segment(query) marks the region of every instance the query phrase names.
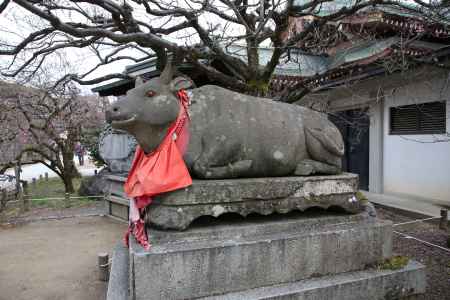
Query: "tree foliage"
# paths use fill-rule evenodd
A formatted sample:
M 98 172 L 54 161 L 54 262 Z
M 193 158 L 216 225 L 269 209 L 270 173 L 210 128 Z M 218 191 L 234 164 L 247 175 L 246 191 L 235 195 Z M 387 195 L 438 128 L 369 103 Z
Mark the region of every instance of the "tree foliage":
M 10 151 L 9 145 L 16 144 L 21 148 L 7 161 L 3 161 L 3 168 L 10 166 L 13 161 L 22 161 L 27 154 L 26 163 L 41 163 L 56 173 L 64 181 L 66 192 L 73 193 L 74 189 L 72 181 L 74 177 L 79 175 L 73 160 L 75 143 L 81 140 L 82 132 L 90 128 L 97 127 L 103 120 L 102 115 L 95 106 L 95 102 L 79 96 L 79 91 L 71 84 L 60 86 L 56 88 L 47 90 L 23 87 L 16 84 L 8 84 L 2 83 L 0 97 L 3 108 L 0 112 L 0 117 L 4 125 L 1 129 L 0 147 L 1 151 Z
M 99 147 L 99 140 L 100 136 L 105 129 L 105 127 L 103 126 L 98 126 L 96 127 L 90 127 L 89 129 L 85 130 L 81 138 L 81 142 L 83 146 L 85 146 L 91 159 L 92 159 L 94 163 L 97 167 L 101 167 L 105 165 L 106 163 L 103 159 L 100 154 Z
M 198 70 L 222 86 L 249 93 L 260 88 L 267 89 L 268 84 L 281 57 L 294 47 L 308 53 L 312 52 L 306 41 L 313 35 L 320 37 L 320 33 L 330 22 L 334 22 L 370 6 L 388 6 L 402 8 L 422 17 L 437 21 L 448 20 L 448 3 L 444 1 L 432 1 L 412 0 L 408 2 L 393 0 L 347 0 L 341 1 L 319 0 L 125 0 L 118 1 L 108 0 L 93 1 L 89 0 L 41 0 L 4 0 L 0 6 L 0 13 L 21 24 L 29 31 L 25 34 L 3 29 L 3 42 L 0 48 L 0 55 L 11 57 L 1 73 L 5 76 L 17 76 L 22 73 L 33 76 L 42 65 L 56 53 L 62 53 L 66 50 L 88 49 L 98 58 L 98 62 L 83 72 L 69 74 L 64 77 L 82 84 L 93 84 L 114 78 L 128 78 L 123 74 L 117 72 L 95 78 L 96 72 L 103 67 L 121 60 L 138 62 L 153 56 L 158 57 L 159 69 L 166 61 L 168 52 L 173 53 L 178 61 L 182 59 L 189 62 Z M 300 31 L 287 37 L 286 33 L 291 16 L 310 18 L 310 22 Z M 226 51 L 227 46 L 233 43 L 240 43 L 246 46 L 245 56 L 240 57 Z M 260 61 L 259 46 L 269 45 L 274 48 L 271 57 L 264 63 Z M 210 64 L 212 60 L 219 61 L 226 67 L 227 73 Z M 327 9 L 337 3 L 342 3 L 331 10 Z

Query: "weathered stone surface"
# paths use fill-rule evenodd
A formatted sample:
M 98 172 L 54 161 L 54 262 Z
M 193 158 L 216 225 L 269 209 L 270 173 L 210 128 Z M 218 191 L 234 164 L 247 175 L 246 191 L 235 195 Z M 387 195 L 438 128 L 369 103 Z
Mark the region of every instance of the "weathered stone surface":
M 367 266 L 376 264 L 391 255 L 392 226 L 390 222 L 377 220 L 363 213 L 355 215 L 329 215 L 317 214 L 309 216 L 276 219 L 272 220 L 239 222 L 234 225 L 222 225 L 192 228 L 185 232 L 159 232 L 152 229 L 150 237 L 153 247 L 147 252 L 135 244 L 131 238 L 130 259 L 131 275 L 133 284 L 132 293 L 136 299 L 187 299 L 197 297 L 216 295 L 283 283 L 293 282 L 312 277 L 362 270 Z
M 203 300 L 240 300 L 244 299 L 259 300 L 267 299 L 292 300 L 369 300 L 379 300 L 420 299 L 416 297 L 425 292 L 425 281 L 426 279 L 424 266 L 417 262 L 411 261 L 408 265 L 401 269 L 397 270 L 377 270 L 373 269 L 353 272 L 304 280 L 292 283 L 283 284 L 259 288 L 217 296 L 197 298 Z
M 341 158 L 344 153 L 344 143 L 339 131 L 326 115 L 301 106 L 288 104 L 242 94 L 216 86 L 207 85 L 189 91 L 190 105 L 188 109 L 190 139 L 184 159 L 191 174 L 198 178 L 217 179 L 299 175 L 322 174 L 338 174 L 341 168 Z M 133 135 L 146 153 L 151 153 L 160 145 L 172 123 L 177 119 L 181 107 L 175 94 L 182 89 L 190 88 L 192 84 L 187 78 L 179 77 L 172 80 L 171 64 L 169 62 L 159 78 L 154 78 L 144 83 L 136 81 L 136 87 L 128 91 L 126 98 L 115 102 L 107 112 L 106 116 L 113 128 L 124 130 Z
M 129 300 L 129 256 L 128 249 L 124 246 L 121 240 L 116 246 L 114 250 L 110 272 L 108 286 L 107 295 L 106 300 Z
M 125 221 L 129 221 L 129 211 L 128 206 L 124 205 L 123 206 L 123 202 L 115 201 L 109 201 L 106 208 L 108 216 L 109 215 L 118 218 Z
M 207 215 L 217 217 L 225 213 L 233 212 L 245 216 L 251 213 L 266 215 L 276 212 L 285 213 L 295 210 L 305 210 L 311 207 L 329 208 L 331 206 L 340 207 L 349 212 L 355 213 L 362 211 L 364 207 L 354 196 L 357 190 L 358 178 L 356 174 L 342 174 L 340 175 L 296 177 L 283 177 L 219 180 L 194 180 L 193 185 L 189 187 L 155 197 L 153 202 L 146 210 L 146 223 L 162 228 L 183 230 L 187 228 L 192 221 L 201 216 Z M 123 182 L 126 178 L 115 176 L 109 176 L 111 194 L 120 197 L 125 197 L 123 190 Z

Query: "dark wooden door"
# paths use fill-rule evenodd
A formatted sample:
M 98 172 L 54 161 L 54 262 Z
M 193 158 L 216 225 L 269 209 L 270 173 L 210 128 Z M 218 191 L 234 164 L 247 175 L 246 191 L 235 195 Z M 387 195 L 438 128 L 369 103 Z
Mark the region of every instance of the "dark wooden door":
M 343 170 L 347 172 L 359 174 L 359 188 L 363 190 L 368 190 L 369 180 L 369 133 L 370 119 L 366 109 L 357 109 L 355 110 L 349 110 L 336 113 L 330 114 L 330 119 L 339 129 L 343 137 L 345 144 L 345 155 L 343 159 Z

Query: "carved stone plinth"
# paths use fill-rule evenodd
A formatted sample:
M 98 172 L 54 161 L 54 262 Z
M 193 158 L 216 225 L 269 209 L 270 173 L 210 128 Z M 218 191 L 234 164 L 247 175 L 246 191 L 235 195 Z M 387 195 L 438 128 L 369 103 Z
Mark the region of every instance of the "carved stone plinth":
M 374 218 L 373 211 L 363 209 L 371 206 L 356 200 L 355 195 L 358 184 L 357 175 L 344 174 L 337 176 L 295 177 L 197 181 L 188 188 L 158 196 L 147 210 L 147 222 L 164 228 L 187 229 L 183 231 L 149 228 L 147 232 L 152 247 L 147 252 L 130 236 L 130 249 L 118 247 L 113 257 L 111 276 L 107 300 L 208 299 L 214 300 L 245 299 L 253 300 L 274 299 L 298 299 L 306 300 L 319 299 L 342 300 L 377 299 L 411 299 L 425 292 L 425 271 L 423 266 L 413 261 L 397 270 L 380 270 L 384 260 L 392 256 L 392 222 Z M 128 203 L 123 194 L 123 177 L 110 177 L 111 204 Z M 219 218 L 203 218 L 187 227 L 198 216 L 218 216 L 228 212 L 235 212 L 244 216 L 253 212 L 258 213 L 242 218 L 236 215 L 230 215 Z M 346 211 L 313 209 L 301 212 L 311 207 L 328 208 L 332 206 L 339 207 Z M 284 214 L 270 214 L 276 212 Z
M 223 214 L 232 212 L 245 216 L 251 213 L 266 215 L 276 212 L 285 213 L 295 210 L 303 211 L 312 207 L 320 207 L 326 209 L 330 207 L 339 207 L 348 212 L 355 213 L 362 211 L 365 207 L 355 197 L 358 185 L 358 175 L 345 173 L 340 175 L 324 176 L 259 178 L 245 179 L 213 180 L 194 180 L 193 185 L 187 188 L 163 194 L 154 198 L 152 203 L 146 210 L 146 220 L 147 224 L 166 229 L 185 230 L 192 221 L 201 216 L 212 216 L 217 217 Z M 125 177 L 110 176 L 110 188 L 113 200 L 124 196 L 122 188 Z

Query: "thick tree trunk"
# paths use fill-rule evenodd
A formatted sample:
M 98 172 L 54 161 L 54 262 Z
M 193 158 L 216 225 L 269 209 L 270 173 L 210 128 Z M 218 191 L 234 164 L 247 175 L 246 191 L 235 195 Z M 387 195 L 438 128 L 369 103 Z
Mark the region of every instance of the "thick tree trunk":
M 66 194 L 67 193 L 73 193 L 75 192 L 73 183 L 73 179 L 80 176 L 80 175 L 74 164 L 74 155 L 73 151 L 74 148 L 71 142 L 67 142 L 66 148 L 62 149 L 62 154 L 64 170 L 62 173 L 62 177 L 65 187 Z
M 75 178 L 71 175 L 65 175 L 64 173 L 63 177 L 63 181 L 65 188 L 65 192 L 67 193 L 74 194 L 75 192 L 74 186 L 73 183 L 73 178 Z

